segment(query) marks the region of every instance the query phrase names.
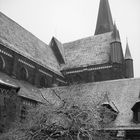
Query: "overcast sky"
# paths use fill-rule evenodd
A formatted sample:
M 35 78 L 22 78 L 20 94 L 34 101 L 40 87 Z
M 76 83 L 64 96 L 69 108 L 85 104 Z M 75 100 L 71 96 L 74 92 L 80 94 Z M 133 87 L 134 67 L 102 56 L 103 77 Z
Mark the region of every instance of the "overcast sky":
M 95 27 L 98 13 L 99 1 L 101 0 L 0 0 L 0 11 L 2 12 L 15 21 L 32 33 L 43 41 L 48 45 L 53 35 L 54 36 L 59 39 L 62 43 L 76 40 L 81 38 L 90 36 L 94 35 Z M 129 45 L 134 62 L 135 77 L 140 77 L 140 0 L 109 0 L 110 5 L 113 18 L 116 22 L 117 25 L 120 32 L 123 48 L 125 51 L 126 37 L 128 38 Z

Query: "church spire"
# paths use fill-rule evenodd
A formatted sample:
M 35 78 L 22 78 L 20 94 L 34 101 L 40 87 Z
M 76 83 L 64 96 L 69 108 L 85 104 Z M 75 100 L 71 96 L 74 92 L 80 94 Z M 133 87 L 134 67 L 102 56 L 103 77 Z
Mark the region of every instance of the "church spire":
M 132 59 L 132 58 L 129 47 L 128 42 L 127 40 L 125 55 L 125 59 Z
M 109 4 L 108 0 L 100 0 L 99 10 L 98 15 L 98 17 L 96 25 L 95 35 L 96 35 L 112 31 L 113 29 L 113 22 L 111 13 Z

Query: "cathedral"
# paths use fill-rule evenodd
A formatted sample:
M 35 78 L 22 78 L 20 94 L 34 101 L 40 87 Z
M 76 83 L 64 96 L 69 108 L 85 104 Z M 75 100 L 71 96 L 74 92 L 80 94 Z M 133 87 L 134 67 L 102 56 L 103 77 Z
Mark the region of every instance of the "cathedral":
M 95 32 L 93 36 L 88 37 L 66 43 L 61 43 L 57 38 L 53 37 L 50 42 L 49 45 L 43 42 L 4 14 L 0 12 L 0 132 L 7 126 L 6 123 L 15 119 L 17 115 L 15 114 L 19 114 L 20 118 L 24 120 L 26 113 L 26 109 L 29 106 L 34 106 L 45 103 L 46 99 L 54 100 L 50 97 L 50 89 L 60 88 L 65 94 L 71 92 L 75 93 L 75 99 L 77 95 L 76 91 L 82 83 L 82 86 L 80 90 L 82 95 L 84 91 L 88 89 L 88 95 L 94 97 L 98 93 L 104 94 L 106 97 L 105 104 L 108 104 L 109 107 L 116 112 L 116 117 L 105 129 L 109 131 L 115 131 L 118 138 L 137 140 L 140 139 L 140 78 L 134 78 L 133 65 L 133 59 L 130 51 L 128 41 L 126 44 L 126 49 L 123 53 L 119 30 L 113 20 L 108 0 L 100 0 L 98 15 Z M 12 103 L 8 106 L 13 106 L 13 111 L 8 107 L 7 102 Z M 69 86 L 74 86 L 74 91 L 68 91 L 70 90 Z M 15 102 L 17 95 L 19 98 L 17 102 Z M 12 114 L 9 118 L 8 114 Z M 56 101 L 58 99 L 54 97 Z

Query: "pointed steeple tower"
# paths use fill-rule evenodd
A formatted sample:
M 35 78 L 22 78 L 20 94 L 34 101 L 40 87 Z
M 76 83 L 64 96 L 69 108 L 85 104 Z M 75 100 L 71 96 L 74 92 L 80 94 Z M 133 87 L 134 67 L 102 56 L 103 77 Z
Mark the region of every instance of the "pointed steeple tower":
M 124 59 L 122 48 L 120 36 L 119 32 L 115 23 L 114 22 L 112 35 L 111 50 L 111 62 L 115 64 L 115 63 L 120 64 L 122 64 Z
M 133 78 L 134 76 L 133 64 L 133 60 L 131 55 L 128 43 L 128 41 L 127 41 L 125 55 L 125 77 L 128 78 Z
M 111 13 L 109 4 L 108 0 L 100 0 L 99 10 L 98 15 L 98 17 L 96 25 L 95 35 L 96 35 L 112 31 L 113 29 L 113 22 Z

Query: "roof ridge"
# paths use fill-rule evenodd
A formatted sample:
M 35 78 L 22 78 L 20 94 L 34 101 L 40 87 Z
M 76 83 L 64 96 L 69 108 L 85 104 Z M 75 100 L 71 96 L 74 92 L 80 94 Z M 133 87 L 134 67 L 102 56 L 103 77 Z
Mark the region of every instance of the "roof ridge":
M 113 32 L 111 31 L 109 32 L 107 32 L 103 34 L 94 35 L 86 37 L 80 39 L 76 39 L 76 40 L 63 43 L 63 45 L 72 43 L 83 40 L 90 38 L 94 38 L 98 37 L 106 35 L 104 34 L 109 34 Z
M 95 84 L 93 85 L 104 83 L 113 83 L 123 81 L 129 81 L 136 80 L 140 80 L 140 77 L 135 77 L 137 78 L 128 78 L 120 79 L 110 80 L 97 82 L 83 83 L 78 84 L 74 85 L 75 84 L 68 86 L 54 87 L 46 88 L 49 89 L 56 89 L 54 88 L 58 89 L 56 88 L 62 88 L 75 86 L 80 85 L 80 86 L 87 85 L 91 85 Z
M 15 24 L 16 24 L 21 27 L 21 28 L 27 32 L 31 35 L 38 39 L 40 41 L 48 46 L 50 45 L 47 44 L 39 38 L 36 36 L 31 32 L 25 28 L 15 21 L 0 11 L 0 14 L 7 18 Z

